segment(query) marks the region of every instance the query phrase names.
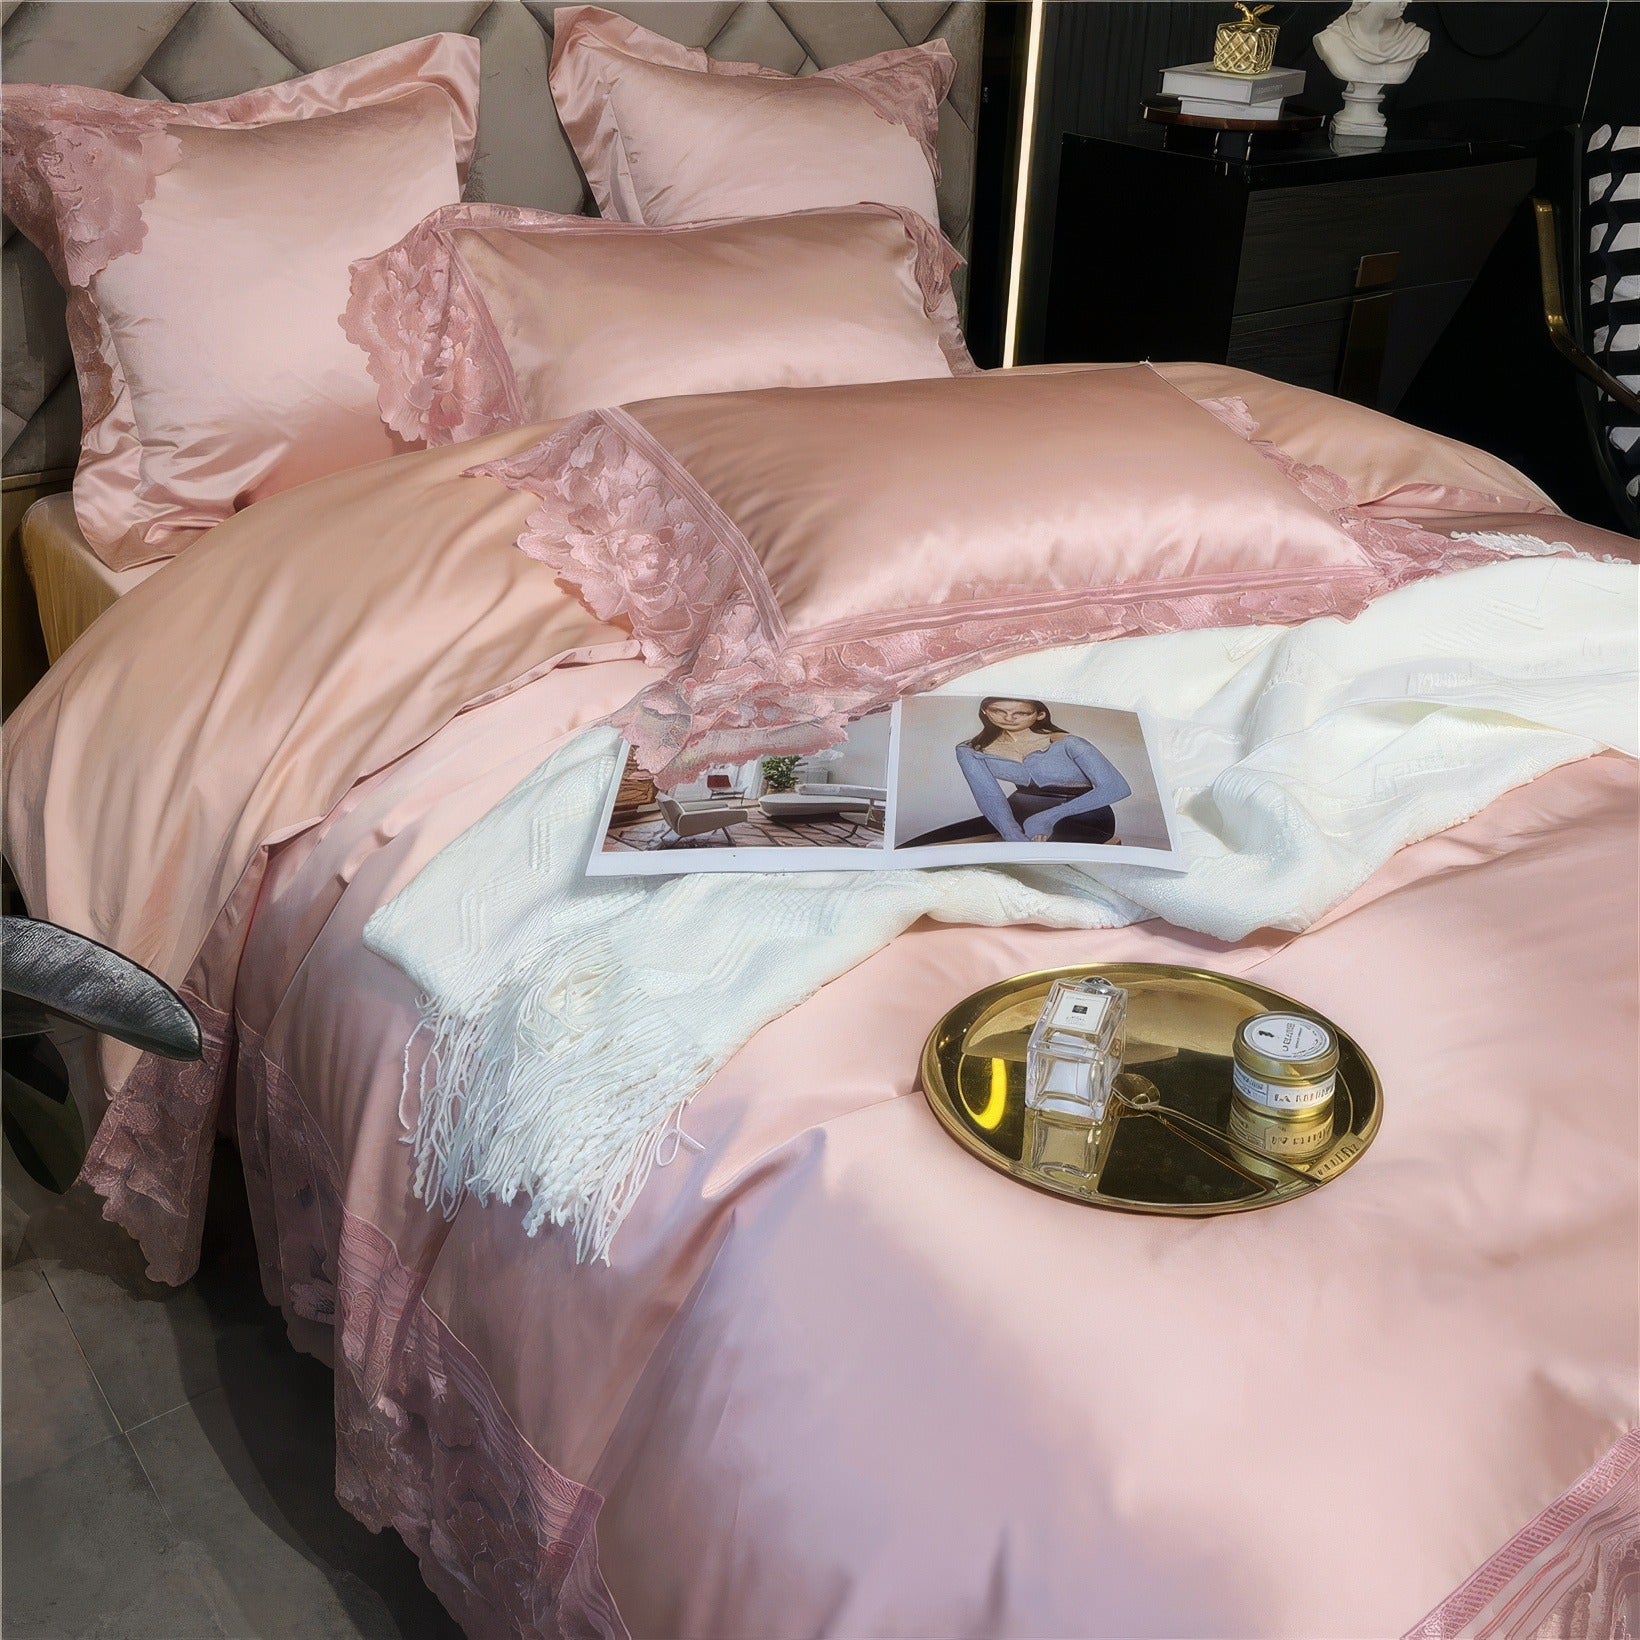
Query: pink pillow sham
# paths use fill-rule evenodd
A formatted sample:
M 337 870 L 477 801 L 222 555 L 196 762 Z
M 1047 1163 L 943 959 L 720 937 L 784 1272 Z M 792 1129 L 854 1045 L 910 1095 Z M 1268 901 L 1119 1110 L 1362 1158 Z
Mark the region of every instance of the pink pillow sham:
M 148 102 L 74 86 L 9 85 L 0 104 L 6 210 L 46 256 L 69 293 L 68 323 L 83 403 L 82 451 L 74 486 L 76 515 L 88 542 L 106 564 L 119 570 L 173 555 L 240 506 L 316 476 L 384 457 L 403 447 L 382 427 L 365 363 L 338 330 L 352 261 L 389 245 L 430 211 L 458 199 L 476 133 L 479 47 L 470 37 L 438 34 L 223 101 L 186 105 Z
M 671 395 L 949 375 L 974 369 L 964 346 L 949 276 L 958 258 L 933 226 L 916 213 L 871 205 L 660 229 L 493 205 L 458 205 L 436 212 L 389 250 L 355 265 L 343 329 L 365 352 L 385 423 L 403 439 L 445 444 L 607 405 Z
M 473 469 L 540 498 L 519 547 L 551 567 L 601 617 L 628 621 L 651 663 L 669 671 L 618 718 L 644 765 L 670 785 L 710 762 L 819 749 L 837 739 L 845 719 L 984 661 L 1019 649 L 1138 632 L 1351 612 L 1408 570 L 1382 525 L 1367 527 L 1322 484 L 1314 500 L 1284 471 L 1146 366 L 1057 374 L 995 372 L 953 379 L 658 400 L 581 416 L 526 453 Z
M 1551 500 L 1525 475 L 1489 452 L 1410 425 L 1362 405 L 1223 365 L 1168 361 L 1156 364 L 1156 372 L 1198 401 L 1234 396 L 1246 404 L 1259 438 L 1280 447 L 1300 462 L 1330 469 L 1347 480 L 1359 506 L 1403 514 L 1556 510 Z
M 938 107 L 954 82 L 955 62 L 943 41 L 888 52 L 800 77 L 746 63 L 718 61 L 596 6 L 555 9 L 550 83 L 558 114 L 604 216 L 653 225 L 786 212 L 869 201 L 903 206 L 936 223 Z

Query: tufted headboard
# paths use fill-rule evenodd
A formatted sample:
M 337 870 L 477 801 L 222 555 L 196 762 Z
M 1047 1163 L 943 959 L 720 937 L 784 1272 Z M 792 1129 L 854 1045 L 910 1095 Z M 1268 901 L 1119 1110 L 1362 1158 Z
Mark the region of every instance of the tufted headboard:
M 547 77 L 551 40 L 552 0 L 176 0 L 0 0 L 0 63 L 5 81 L 75 83 L 176 102 L 209 100 L 270 84 L 426 33 L 462 30 L 482 44 L 482 84 L 477 148 L 466 197 L 572 212 L 591 210 L 581 175 L 554 113 Z M 799 73 L 942 36 L 959 64 L 954 90 L 940 113 L 940 203 L 943 230 L 965 252 L 969 241 L 983 22 L 979 0 L 861 0 L 803 0 L 737 4 L 722 0 L 660 0 L 611 7 L 656 31 L 719 56 Z M 80 415 L 60 292 L 43 259 L 7 221 L 0 258 L 0 447 L 6 476 L 71 469 L 78 455 Z

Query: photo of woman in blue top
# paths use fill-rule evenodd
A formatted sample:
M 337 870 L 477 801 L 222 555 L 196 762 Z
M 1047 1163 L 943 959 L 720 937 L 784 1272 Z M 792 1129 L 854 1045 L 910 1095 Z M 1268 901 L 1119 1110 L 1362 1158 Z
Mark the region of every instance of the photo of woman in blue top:
M 956 758 L 981 816 L 914 839 L 918 845 L 984 839 L 993 834 L 1003 840 L 1087 844 L 1108 843 L 1116 833 L 1115 804 L 1132 794 L 1128 781 L 1089 740 L 1058 727 L 1043 701 L 987 696 L 979 704 L 980 732 L 955 748 Z

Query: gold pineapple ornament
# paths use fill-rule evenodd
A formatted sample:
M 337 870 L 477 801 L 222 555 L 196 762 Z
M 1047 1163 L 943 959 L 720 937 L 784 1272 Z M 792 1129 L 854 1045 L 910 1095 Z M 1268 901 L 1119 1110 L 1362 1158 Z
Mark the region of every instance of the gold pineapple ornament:
M 1270 4 L 1251 6 L 1238 2 L 1236 8 L 1242 15 L 1239 21 L 1221 25 L 1216 30 L 1213 67 L 1221 72 L 1243 75 L 1254 75 L 1266 72 L 1272 66 L 1279 29 L 1277 25 L 1261 23 L 1259 19 L 1273 8 Z

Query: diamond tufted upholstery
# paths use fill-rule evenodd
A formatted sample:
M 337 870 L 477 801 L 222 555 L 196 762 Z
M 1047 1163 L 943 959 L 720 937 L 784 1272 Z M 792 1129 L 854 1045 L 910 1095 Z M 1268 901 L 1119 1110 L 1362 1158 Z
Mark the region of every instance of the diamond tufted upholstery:
M 482 43 L 481 123 L 466 197 L 576 212 L 592 209 L 577 165 L 555 117 L 547 79 L 553 5 L 547 0 L 163 0 L 0 0 L 0 67 L 4 80 L 85 84 L 144 98 L 186 102 L 214 99 L 296 76 L 403 40 L 438 31 L 470 32 Z M 712 0 L 656 0 L 613 7 L 647 27 L 724 59 L 750 60 L 797 74 L 938 36 L 948 41 L 959 72 L 939 125 L 941 225 L 963 252 L 969 243 L 983 10 L 977 0 L 800 0 L 737 4 Z M 0 261 L 0 443 L 6 475 L 73 467 L 79 444 L 79 403 L 63 320 L 63 297 L 42 258 L 6 221 Z

